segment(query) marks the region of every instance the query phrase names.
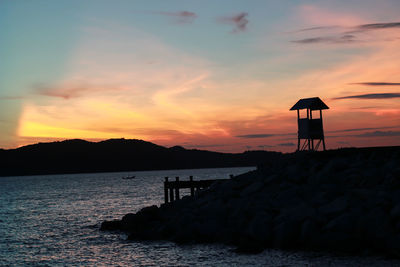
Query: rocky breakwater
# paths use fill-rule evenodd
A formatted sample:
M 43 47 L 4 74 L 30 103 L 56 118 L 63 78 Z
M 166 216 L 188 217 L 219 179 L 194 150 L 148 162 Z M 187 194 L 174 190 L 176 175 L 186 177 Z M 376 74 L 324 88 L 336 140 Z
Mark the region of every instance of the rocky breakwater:
M 386 147 L 384 148 L 342 149 L 323 152 L 285 154 L 259 167 L 254 171 L 238 176 L 226 181 L 216 182 L 208 189 L 200 192 L 193 197 L 187 197 L 172 203 L 144 208 L 135 214 L 127 214 L 120 220 L 102 222 L 101 230 L 121 230 L 129 233 L 129 239 L 135 240 L 164 239 L 181 243 L 190 242 L 217 242 L 236 245 L 239 251 L 257 252 L 269 248 L 334 251 L 357 253 L 385 254 L 396 257 L 400 257 L 400 147 Z

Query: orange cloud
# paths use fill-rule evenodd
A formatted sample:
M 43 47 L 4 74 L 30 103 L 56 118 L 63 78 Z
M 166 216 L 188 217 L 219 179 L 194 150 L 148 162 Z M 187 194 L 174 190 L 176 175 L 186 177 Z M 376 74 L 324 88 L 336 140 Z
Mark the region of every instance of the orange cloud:
M 327 131 L 355 128 L 379 128 L 400 125 L 399 101 L 396 97 L 379 100 L 361 99 L 331 100 L 338 97 L 382 93 L 397 94 L 396 87 L 385 86 L 384 91 L 379 92 L 377 87 L 351 83 L 362 81 L 381 81 L 396 84 L 394 77 L 399 77 L 400 71 L 398 64 L 400 60 L 399 41 L 373 43 L 361 54 L 352 55 L 323 66 L 307 67 L 308 58 L 296 47 L 287 48 L 287 58 L 264 62 L 260 60 L 242 63 L 240 70 L 232 71 L 229 76 L 210 60 L 179 51 L 163 43 L 155 37 L 130 28 L 116 27 L 99 29 L 86 28 L 80 44 L 70 61 L 69 71 L 58 84 L 40 89 L 42 94 L 58 97 L 40 98 L 25 101 L 19 124 L 18 135 L 23 139 L 35 138 L 137 138 L 152 141 L 165 146 L 180 145 L 191 147 L 213 147 L 217 150 L 227 152 L 269 148 L 284 151 L 294 151 L 297 127 L 296 114 L 287 110 L 300 98 L 319 96 L 332 108 L 324 113 L 324 126 Z M 327 148 L 343 146 L 345 142 L 354 145 L 368 145 L 368 138 L 353 135 L 331 134 L 327 138 Z M 300 66 L 296 73 L 284 76 L 276 70 L 277 75 L 252 77 L 240 74 L 252 70 L 262 73 L 296 64 Z M 370 144 L 398 143 L 398 136 L 373 136 Z M 320 47 L 324 54 L 334 53 L 332 45 Z M 238 138 L 237 136 L 252 136 L 271 135 L 267 138 Z M 313 49 L 305 55 L 316 57 Z M 366 22 L 360 19 L 356 25 Z M 379 33 L 382 38 L 388 33 Z

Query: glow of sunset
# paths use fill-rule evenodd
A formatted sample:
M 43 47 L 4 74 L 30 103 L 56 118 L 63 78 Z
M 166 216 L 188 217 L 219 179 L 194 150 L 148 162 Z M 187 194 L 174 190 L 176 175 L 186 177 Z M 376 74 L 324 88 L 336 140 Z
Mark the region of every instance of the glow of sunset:
M 3 30 L 0 72 L 0 148 L 12 148 L 32 143 L 77 138 L 96 141 L 112 138 L 142 139 L 166 146 L 180 145 L 184 147 L 227 152 L 238 152 L 263 149 L 290 152 L 296 149 L 297 114 L 288 110 L 298 99 L 319 96 L 331 109 L 323 111 L 327 148 L 400 145 L 400 6 L 398 0 L 370 1 L 249 1 L 167 1 L 120 1 L 113 3 L 106 1 L 7 1 L 0 2 L 0 25 Z

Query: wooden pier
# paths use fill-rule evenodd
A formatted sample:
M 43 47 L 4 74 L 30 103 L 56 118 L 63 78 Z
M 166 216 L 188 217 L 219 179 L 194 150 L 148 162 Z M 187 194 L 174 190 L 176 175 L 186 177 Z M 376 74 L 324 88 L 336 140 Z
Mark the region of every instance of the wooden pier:
M 180 198 L 180 194 L 179 190 L 182 189 L 190 189 L 190 193 L 193 197 L 195 193 L 195 189 L 197 191 L 210 187 L 211 184 L 217 181 L 229 180 L 227 179 L 217 179 L 201 180 L 195 181 L 193 180 L 193 176 L 189 176 L 189 181 L 183 181 L 179 180 L 179 177 L 176 177 L 175 181 L 168 181 L 169 177 L 165 177 L 164 185 L 164 189 L 165 203 L 172 202 L 175 200 L 179 200 Z M 233 176 L 234 175 L 229 176 L 232 178 Z

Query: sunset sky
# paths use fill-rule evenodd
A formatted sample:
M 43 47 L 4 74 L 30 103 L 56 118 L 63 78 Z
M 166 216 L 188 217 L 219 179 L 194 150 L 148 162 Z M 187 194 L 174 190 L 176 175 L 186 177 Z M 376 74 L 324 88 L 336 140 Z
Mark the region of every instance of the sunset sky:
M 288 110 L 301 98 L 319 96 L 331 109 L 323 111 L 327 148 L 400 145 L 400 0 L 270 1 L 161 0 L 143 1 L 24 1 L 1 0 L 0 6 L 0 148 L 13 148 L 32 143 L 77 138 L 96 141 L 112 138 L 142 139 L 166 146 L 180 145 L 184 147 L 226 152 L 238 152 L 263 149 L 290 152 L 297 148 L 297 129 L 296 112 Z

